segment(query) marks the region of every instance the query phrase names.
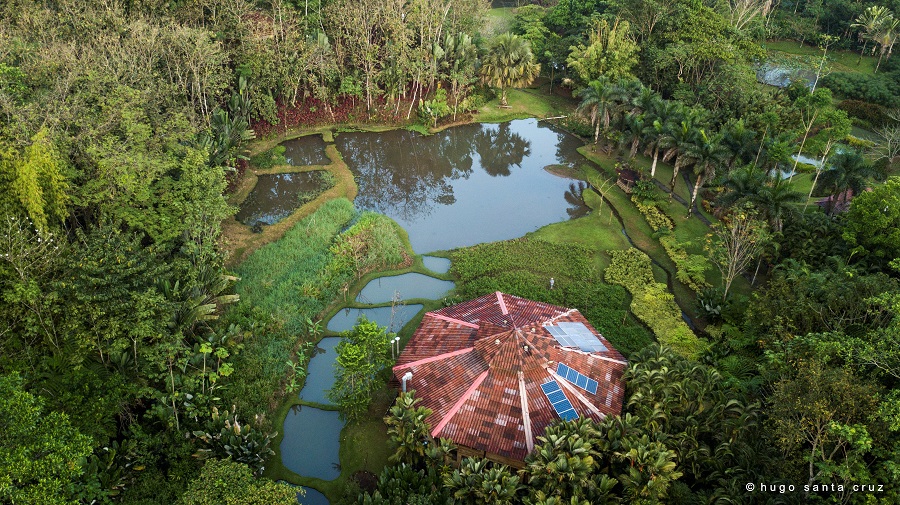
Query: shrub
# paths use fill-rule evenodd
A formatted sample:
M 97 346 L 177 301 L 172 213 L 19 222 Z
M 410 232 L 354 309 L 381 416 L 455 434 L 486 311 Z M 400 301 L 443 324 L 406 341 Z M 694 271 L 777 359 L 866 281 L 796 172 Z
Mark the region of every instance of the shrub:
M 336 277 L 345 277 L 349 268 L 359 278 L 372 271 L 407 266 L 412 261 L 400 236 L 398 226 L 389 218 L 381 214 L 365 212 L 354 225 L 341 235 L 331 248 L 332 258 L 325 270 L 327 278 Z
M 691 289 L 696 292 L 708 286 L 705 276 L 709 263 L 705 256 L 693 254 L 688 254 L 683 245 L 679 243 L 674 235 L 670 234 L 665 234 L 658 239 L 668 255 L 676 265 L 676 278 Z
M 884 75 L 870 75 L 857 73 L 835 72 L 822 78 L 821 85 L 827 87 L 844 98 L 868 102 L 890 108 L 900 106 L 900 85 L 888 76 Z
M 886 108 L 877 104 L 859 100 L 851 99 L 846 99 L 837 104 L 837 108 L 846 112 L 850 116 L 856 118 L 861 119 L 875 127 L 883 126 L 892 120 L 888 115 Z
M 653 276 L 650 258 L 639 250 L 633 248 L 623 251 L 611 251 L 612 261 L 605 274 L 605 281 L 624 286 L 632 295 L 631 311 L 652 329 L 660 342 L 671 347 L 685 357 L 695 357 L 704 347 L 703 343 L 687 326 L 681 316 L 681 312 L 674 300 L 674 296 L 667 291 L 665 284 L 656 282 Z
M 251 157 L 250 164 L 260 169 L 268 169 L 278 165 L 282 165 L 287 164 L 287 160 L 285 156 L 286 148 L 282 145 L 277 145 L 271 149 Z
M 641 201 L 633 196 L 632 201 L 644 216 L 651 228 L 655 231 L 660 233 L 659 241 L 670 258 L 675 264 L 677 269 L 676 274 L 677 279 L 695 292 L 707 286 L 705 275 L 708 265 L 706 258 L 700 255 L 691 255 L 686 252 L 684 245 L 679 243 L 676 237 L 669 232 L 675 227 L 670 218 L 666 215 L 652 202 Z
M 662 229 L 674 230 L 674 225 L 670 218 L 663 213 L 654 203 L 640 200 L 638 198 L 632 197 L 632 201 L 643 215 L 653 231 L 659 231 Z

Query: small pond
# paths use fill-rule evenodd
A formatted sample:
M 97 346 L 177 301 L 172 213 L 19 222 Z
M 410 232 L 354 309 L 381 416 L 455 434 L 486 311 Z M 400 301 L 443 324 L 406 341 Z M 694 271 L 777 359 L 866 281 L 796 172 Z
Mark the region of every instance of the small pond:
M 320 135 L 308 135 L 286 141 L 280 144 L 285 147 L 284 155 L 288 164 L 295 166 L 328 165 L 331 161 L 325 153 L 326 144 Z
M 320 492 L 312 488 L 307 487 L 303 487 L 306 496 L 302 496 L 298 493 L 297 499 L 299 504 L 306 505 L 330 505 L 329 500 Z
M 575 150 L 584 144 L 578 138 L 533 119 L 527 119 L 498 124 L 473 124 L 454 127 L 429 136 L 403 130 L 345 133 L 336 136 L 335 144 L 356 178 L 359 188 L 355 203 L 358 208 L 382 213 L 394 219 L 407 231 L 414 250 L 421 253 L 520 237 L 545 225 L 583 214 L 584 206 L 574 180 L 560 175 L 560 168 L 576 168 L 588 162 Z M 553 172 L 544 169 L 553 165 Z
M 399 295 L 399 300 L 404 300 L 416 298 L 435 300 L 441 299 L 446 293 L 455 287 L 455 282 L 442 280 L 418 273 L 408 273 L 403 275 L 376 278 L 369 282 L 360 292 L 356 299 L 357 303 L 376 304 L 391 302 L 395 293 Z
M 444 274 L 449 272 L 451 265 L 451 260 L 447 258 L 428 256 L 424 256 L 423 261 L 424 267 L 437 274 Z
M 363 309 L 353 308 L 345 308 L 336 313 L 329 321 L 326 328 L 331 331 L 338 332 L 348 331 L 354 327 L 359 317 L 364 315 L 371 321 L 375 321 L 381 326 L 389 327 L 389 331 L 393 332 L 397 332 L 419 312 L 424 307 L 419 304 L 413 304 L 409 305 L 398 305 L 393 308 L 393 323 L 392 320 L 392 307 L 368 308 Z
M 287 173 L 271 175 L 260 175 L 255 187 L 241 205 L 239 210 L 235 217 L 239 222 L 252 226 L 258 223 L 269 225 L 273 224 L 290 215 L 293 211 L 325 190 L 327 185 L 323 177 L 324 171 L 313 171 L 300 173 Z
M 339 450 L 340 432 L 344 424 L 340 419 L 338 412 L 297 405 L 291 408 L 285 419 L 283 428 L 284 436 L 280 446 L 282 462 L 286 468 L 302 476 L 318 478 L 324 480 L 333 480 L 339 476 Z
M 803 81 L 811 89 L 816 76 L 816 72 L 806 69 L 795 68 L 775 62 L 770 61 L 759 65 L 756 71 L 757 81 L 762 83 L 780 88 L 784 88 L 788 86 L 795 80 Z
M 308 372 L 303 388 L 299 394 L 301 399 L 311 402 L 325 404 L 331 404 L 327 397 L 327 391 L 333 387 L 334 381 L 334 365 L 336 358 L 336 352 L 335 348 L 340 341 L 340 337 L 326 337 L 319 342 L 307 368 Z

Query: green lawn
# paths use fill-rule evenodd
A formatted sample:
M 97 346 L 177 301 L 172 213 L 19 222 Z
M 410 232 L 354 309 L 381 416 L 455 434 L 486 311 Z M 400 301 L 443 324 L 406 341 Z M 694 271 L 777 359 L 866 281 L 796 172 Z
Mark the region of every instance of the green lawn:
M 551 97 L 532 89 L 511 89 L 507 91 L 508 107 L 499 108 L 499 98 L 495 98 L 480 108 L 473 118 L 474 122 L 486 122 L 493 123 L 526 118 L 536 117 L 540 118 L 553 117 L 569 114 L 573 106 L 560 97 Z
M 625 236 L 621 233 L 618 222 L 612 215 L 609 205 L 604 205 L 601 198 L 593 191 L 585 190 L 584 195 L 585 203 L 594 210 L 589 215 L 579 219 L 560 222 L 546 226 L 529 236 L 543 240 L 560 243 L 577 243 L 602 250 L 623 249 L 630 247 Z
M 833 71 L 873 74 L 878 58 L 865 55 L 859 62 L 859 53 L 842 50 L 829 50 L 827 56 L 828 63 Z M 779 40 L 777 41 L 767 41 L 763 45 L 767 50 L 781 53 L 787 57 L 794 56 L 802 57 L 798 62 L 806 65 L 813 69 L 818 67 L 823 51 L 815 45 L 805 44 L 801 46 L 799 42 L 787 40 Z
M 484 38 L 490 39 L 500 34 L 510 31 L 515 17 L 515 7 L 507 7 L 503 8 L 495 8 L 489 9 L 486 16 L 486 20 L 484 28 Z

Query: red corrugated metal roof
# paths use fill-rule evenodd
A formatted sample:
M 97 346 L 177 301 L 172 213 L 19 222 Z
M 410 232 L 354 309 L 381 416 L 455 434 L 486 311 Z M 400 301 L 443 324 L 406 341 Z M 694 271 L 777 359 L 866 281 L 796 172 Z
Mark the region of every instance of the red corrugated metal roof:
M 449 438 L 460 445 L 516 459 L 523 459 L 531 449 L 530 445 L 548 425 L 560 419 L 539 385 L 554 379 L 557 365 L 560 361 L 598 382 L 596 395 L 559 379 L 564 393 L 580 416 L 600 420 L 603 416 L 620 414 L 625 390 L 622 377 L 628 362 L 590 324 L 578 311 L 529 300 L 498 292 L 433 312 L 426 313 L 419 327 L 399 357 L 394 372 L 398 379 L 409 370 L 414 374 L 409 386 L 422 401 L 421 405 L 433 411 L 428 421 L 435 431 L 434 436 Z M 590 353 L 562 347 L 543 326 L 560 322 L 581 322 L 600 339 L 608 351 Z M 523 401 L 527 404 L 528 422 L 523 418 Z M 525 436 L 526 424 L 531 426 L 531 436 Z

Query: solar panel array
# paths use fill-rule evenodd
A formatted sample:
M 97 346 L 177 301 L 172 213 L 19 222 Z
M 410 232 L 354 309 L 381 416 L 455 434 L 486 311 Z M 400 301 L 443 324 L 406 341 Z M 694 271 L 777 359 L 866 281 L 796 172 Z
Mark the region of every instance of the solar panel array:
M 584 375 L 570 367 L 562 363 L 558 363 L 557 370 L 557 374 L 578 387 L 583 389 L 592 394 L 596 394 L 598 385 L 598 382 Z
M 592 333 L 583 323 L 561 322 L 556 325 L 547 325 L 545 327 L 556 339 L 563 347 L 576 347 L 585 352 L 605 352 L 607 349 L 602 343 L 597 336 Z
M 571 403 L 567 398 L 556 381 L 551 379 L 551 380 L 541 385 L 542 390 L 559 416 L 561 418 L 568 421 L 576 419 L 579 417 L 577 413 L 574 409 Z

